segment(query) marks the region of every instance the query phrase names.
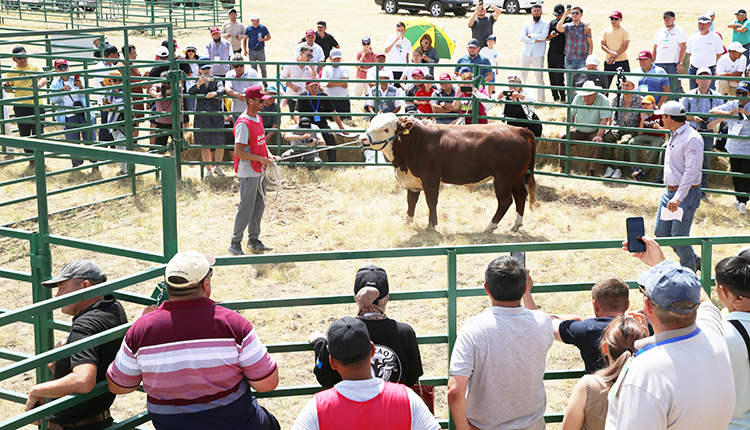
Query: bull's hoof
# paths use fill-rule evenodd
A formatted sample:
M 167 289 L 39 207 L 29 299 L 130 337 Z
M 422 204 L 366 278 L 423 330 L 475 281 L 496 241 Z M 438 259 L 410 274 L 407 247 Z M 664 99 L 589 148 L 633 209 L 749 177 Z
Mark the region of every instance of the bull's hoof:
M 428 224 L 426 228 L 426 231 L 435 232 L 436 230 L 436 226 L 431 224 Z
M 414 219 L 414 217 L 412 216 L 407 216 L 405 219 L 405 223 L 411 225 L 413 223 Z
M 486 228 L 484 231 L 486 233 L 491 233 L 495 230 L 497 229 L 498 225 L 497 223 L 493 223 L 491 222 Z

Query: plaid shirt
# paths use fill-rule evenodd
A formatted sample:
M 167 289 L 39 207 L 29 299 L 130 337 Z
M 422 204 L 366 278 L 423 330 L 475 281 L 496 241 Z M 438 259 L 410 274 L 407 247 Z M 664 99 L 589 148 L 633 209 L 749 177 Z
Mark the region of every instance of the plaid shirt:
M 582 20 L 579 25 L 572 23 L 573 22 L 564 24 L 566 42 L 565 49 L 565 57 L 576 60 L 581 59 L 585 59 L 588 55 L 588 43 L 587 36 L 584 31 L 585 26 Z

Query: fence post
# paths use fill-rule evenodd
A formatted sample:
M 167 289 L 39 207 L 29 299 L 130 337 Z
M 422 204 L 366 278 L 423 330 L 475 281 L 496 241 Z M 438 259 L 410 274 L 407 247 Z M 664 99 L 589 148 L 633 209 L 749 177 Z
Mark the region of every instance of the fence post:
M 178 67 L 173 55 L 170 59 L 170 64 L 168 78 L 171 90 L 170 96 L 171 100 L 172 141 L 173 151 L 176 162 L 176 168 L 175 177 L 181 180 L 182 178 L 181 174 L 182 166 L 181 152 L 184 146 L 184 135 L 182 129 L 182 103 L 183 99 L 180 93 L 181 88 L 180 81 L 184 78 L 183 73 Z M 173 28 L 171 24 L 167 28 L 170 53 L 175 51 Z M 167 97 L 163 93 L 161 97 Z
M 447 249 L 447 270 L 448 292 L 448 301 L 447 305 L 448 321 L 448 366 L 450 366 L 450 360 L 457 335 L 457 253 L 455 249 Z M 454 423 L 449 413 L 449 429 L 455 430 Z
M 566 138 L 564 154 L 565 155 L 564 168 L 563 173 L 570 174 L 570 141 L 571 125 L 570 127 L 571 119 L 571 108 L 573 99 L 572 95 L 573 91 L 568 87 L 572 87 L 571 81 L 572 75 L 570 71 L 566 69 L 565 76 L 565 90 L 567 94 L 567 103 L 565 104 L 566 114 Z
M 129 49 L 128 32 L 124 31 L 124 49 L 128 52 L 123 52 L 124 68 L 122 72 L 123 79 L 122 80 L 124 100 L 133 100 L 132 93 L 131 76 L 131 61 L 129 58 Z M 132 120 L 125 120 L 123 131 L 124 132 L 126 148 L 129 151 L 133 151 L 135 143 L 134 138 L 134 125 Z M 135 174 L 135 165 L 131 163 L 127 163 L 127 176 L 130 178 L 132 195 L 136 195 L 137 190 Z M 133 118 L 133 110 L 132 103 L 124 103 L 124 118 L 129 119 Z
M 176 209 L 176 169 L 175 158 L 165 156 L 160 167 L 162 171 L 161 185 L 162 199 L 162 218 L 164 263 L 166 263 L 173 256 L 178 252 L 178 227 Z
M 700 283 L 710 298 L 712 283 L 712 276 L 711 278 L 712 270 L 712 241 L 709 239 L 701 239 L 701 265 L 697 268 L 701 271 L 700 278 Z

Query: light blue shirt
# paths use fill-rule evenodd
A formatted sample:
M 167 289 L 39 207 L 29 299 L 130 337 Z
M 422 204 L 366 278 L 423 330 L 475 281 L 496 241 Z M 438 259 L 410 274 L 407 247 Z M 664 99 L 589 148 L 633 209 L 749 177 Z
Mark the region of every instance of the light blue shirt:
M 725 99 L 703 98 L 692 98 L 688 95 L 695 94 L 699 94 L 699 88 L 696 88 L 687 92 L 685 97 L 680 100 L 688 113 L 708 113 L 711 109 L 719 107 Z M 689 121 L 690 125 L 698 131 L 702 126 L 696 121 Z M 703 120 L 703 126 L 705 127 L 709 121 L 713 119 L 706 116 L 700 116 Z M 709 88 L 708 95 L 720 96 L 718 92 Z
M 730 136 L 750 136 L 750 120 L 746 119 L 740 121 L 738 117 L 737 118 L 725 119 L 727 123 Z M 727 152 L 731 154 L 744 155 L 750 155 L 750 140 L 742 139 L 738 139 L 730 137 L 727 141 L 726 146 Z M 730 111 L 735 108 L 739 107 L 739 101 L 733 100 L 716 107 L 718 109 L 724 111 Z M 750 109 L 750 101 L 743 106 L 746 110 Z
M 218 44 L 212 39 L 205 47 L 204 56 L 208 57 L 213 61 L 217 60 L 222 61 L 228 61 L 233 53 L 233 50 L 230 42 L 223 39 L 222 38 Z M 212 64 L 212 74 L 216 76 L 225 76 L 230 69 L 230 64 Z
M 533 19 L 525 22 L 522 27 L 520 37 L 520 41 L 524 43 L 521 54 L 524 56 L 532 58 L 544 57 L 546 49 L 546 39 L 549 32 L 549 22 L 542 19 L 535 23 Z
M 49 97 L 50 103 L 53 104 L 58 105 L 58 112 L 62 114 L 55 116 L 55 120 L 60 123 L 65 123 L 66 121 L 65 107 L 73 107 L 75 101 L 80 101 L 83 107 L 88 107 L 86 97 L 82 95 L 79 96 L 74 94 L 69 93 L 64 95 L 58 95 Z M 65 85 L 69 85 L 72 88 L 71 93 L 79 89 L 74 84 L 74 76 L 69 76 L 68 81 L 63 81 L 61 77 L 56 77 L 52 82 L 50 86 L 51 90 L 61 90 Z
M 679 201 L 684 200 L 693 185 L 701 185 L 704 142 L 701 135 L 686 122 L 679 128 L 673 132 L 666 146 L 664 169 L 664 183 L 668 186 L 679 186 L 674 198 Z

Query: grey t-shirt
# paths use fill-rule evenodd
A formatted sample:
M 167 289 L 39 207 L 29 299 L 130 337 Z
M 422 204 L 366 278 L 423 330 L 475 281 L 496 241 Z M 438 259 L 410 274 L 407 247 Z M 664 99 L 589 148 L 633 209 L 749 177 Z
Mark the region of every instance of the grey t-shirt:
M 251 162 L 247 160 L 239 159 L 237 174 L 238 178 L 260 177 L 261 173 L 254 170 L 251 165 Z M 247 126 L 241 122 L 237 122 L 235 126 L 235 143 L 247 144 L 249 140 L 249 130 Z M 249 117 L 245 112 L 239 116 L 244 117 L 254 122 L 258 122 L 260 119 Z M 249 152 L 249 146 L 245 146 L 243 150 Z
M 467 417 L 472 425 L 487 430 L 523 429 L 542 419 L 547 404 L 543 380 L 547 352 L 554 342 L 553 328 L 550 318 L 541 311 L 530 311 L 523 307 L 511 308 L 494 306 L 468 320 L 459 332 L 450 361 L 450 375 L 468 377 L 469 381 L 467 397 Z
M 299 133 L 294 134 L 303 134 L 311 130 L 319 130 L 318 126 L 312 123 L 310 129 L 301 129 L 297 123 L 288 128 L 293 129 L 298 129 L 303 130 Z M 303 139 L 299 139 L 291 141 L 291 145 L 295 147 L 305 147 L 309 146 L 307 142 Z M 315 139 L 322 139 L 322 134 L 318 132 L 312 132 L 310 131 Z

